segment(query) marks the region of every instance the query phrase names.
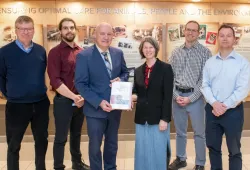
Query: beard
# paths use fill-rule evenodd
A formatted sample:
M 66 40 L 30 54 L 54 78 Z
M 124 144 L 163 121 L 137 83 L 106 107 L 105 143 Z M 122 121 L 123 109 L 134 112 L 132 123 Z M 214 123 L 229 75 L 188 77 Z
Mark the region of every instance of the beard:
M 73 42 L 75 38 L 76 35 L 72 33 L 69 33 L 65 35 L 62 35 L 62 37 L 65 41 L 69 42 Z M 73 35 L 69 37 L 68 36 L 69 34 Z

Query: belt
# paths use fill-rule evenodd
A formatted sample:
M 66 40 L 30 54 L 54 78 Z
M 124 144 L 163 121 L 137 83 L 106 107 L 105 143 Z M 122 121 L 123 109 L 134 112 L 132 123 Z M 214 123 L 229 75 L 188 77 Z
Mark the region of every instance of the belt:
M 194 90 L 194 88 L 190 88 L 186 89 L 181 88 L 178 86 L 176 86 L 176 90 L 181 91 L 179 92 L 186 93 L 193 92 Z

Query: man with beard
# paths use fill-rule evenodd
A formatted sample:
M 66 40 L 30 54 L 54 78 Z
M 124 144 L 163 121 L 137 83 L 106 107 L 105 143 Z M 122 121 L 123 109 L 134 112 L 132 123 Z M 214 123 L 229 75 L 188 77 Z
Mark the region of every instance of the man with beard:
M 169 165 L 169 170 L 176 170 L 183 167 L 187 166 L 186 158 L 187 159 L 186 151 L 187 135 L 188 117 L 189 115 L 194 133 L 194 137 L 196 156 L 195 164 L 194 170 L 204 170 L 204 167 L 206 159 L 205 138 L 205 115 L 204 106 L 205 104 L 200 90 L 202 83 L 202 74 L 203 68 L 207 59 L 212 55 L 209 49 L 205 47 L 198 42 L 198 38 L 200 33 L 200 26 L 198 22 L 194 21 L 189 21 L 185 26 L 184 34 L 185 36 L 185 43 L 181 46 L 173 51 L 172 55 L 170 58 L 170 63 L 172 66 L 174 72 L 173 111 L 173 115 L 176 131 L 176 154 L 177 158 Z
M 72 164 L 72 169 L 81 170 L 88 170 L 90 166 L 88 166 L 82 162 L 82 157 L 80 149 L 81 131 L 84 119 L 84 115 L 82 109 L 84 103 L 84 99 L 78 93 L 74 85 L 75 65 L 76 59 L 76 55 L 82 50 L 74 41 L 76 33 L 76 26 L 75 21 L 69 18 L 63 18 L 59 24 L 59 28 L 62 40 L 60 44 L 50 50 L 48 57 L 48 74 L 50 78 L 50 83 L 53 88 L 56 92 L 54 99 L 54 108 L 55 126 L 56 130 L 53 150 L 54 160 L 54 169 L 59 170 L 64 170 L 65 166 L 63 163 L 64 155 L 64 150 L 67 139 L 68 131 L 70 128 L 70 149 Z

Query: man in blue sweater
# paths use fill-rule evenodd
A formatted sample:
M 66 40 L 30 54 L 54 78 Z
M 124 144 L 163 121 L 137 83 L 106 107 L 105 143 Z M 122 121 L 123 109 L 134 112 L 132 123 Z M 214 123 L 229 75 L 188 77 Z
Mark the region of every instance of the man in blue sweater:
M 47 62 L 45 49 L 41 46 L 31 41 L 34 34 L 34 23 L 31 17 L 25 16 L 19 16 L 15 22 L 15 32 L 17 36 L 17 40 L 1 48 L 0 53 L 0 90 L 7 99 L 6 108 L 6 132 L 8 148 L 7 159 L 7 170 L 19 170 L 19 152 L 24 134 L 29 123 L 31 123 L 31 127 L 35 142 L 35 158 L 36 170 L 45 170 L 45 158 L 48 142 L 48 130 L 49 114 L 48 116 L 50 102 L 49 101 L 46 93 L 47 89 L 45 83 L 45 73 Z

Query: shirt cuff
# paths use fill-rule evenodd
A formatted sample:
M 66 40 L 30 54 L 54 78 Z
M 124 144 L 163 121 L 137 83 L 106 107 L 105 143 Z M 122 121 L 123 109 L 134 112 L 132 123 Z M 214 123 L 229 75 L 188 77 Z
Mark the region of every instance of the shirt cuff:
M 62 81 L 57 81 L 53 83 L 51 83 L 52 88 L 55 90 L 59 88 L 63 83 Z
M 197 100 L 196 96 L 192 95 L 188 97 L 191 103 L 192 103 Z
M 171 118 L 167 117 L 168 118 L 162 118 L 160 119 L 168 123 L 171 122 Z
M 173 98 L 175 101 L 178 96 L 179 96 L 177 92 L 175 90 L 173 93 Z
M 217 101 L 215 98 L 213 98 L 211 99 L 206 101 L 212 106 L 213 103 Z
M 104 99 L 99 98 L 98 100 L 97 98 L 97 102 L 93 105 L 97 110 L 98 108 L 103 100 Z
M 225 104 L 227 108 L 227 109 L 234 108 L 238 105 L 236 104 L 234 104 L 234 105 L 227 100 L 224 102 L 222 103 Z
M 191 103 L 195 102 L 196 100 L 200 98 L 201 94 L 199 93 L 200 94 L 195 93 L 197 94 L 194 93 L 187 98 L 189 98 Z

